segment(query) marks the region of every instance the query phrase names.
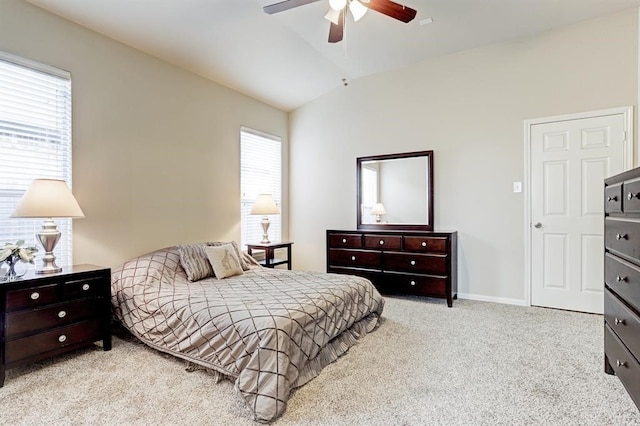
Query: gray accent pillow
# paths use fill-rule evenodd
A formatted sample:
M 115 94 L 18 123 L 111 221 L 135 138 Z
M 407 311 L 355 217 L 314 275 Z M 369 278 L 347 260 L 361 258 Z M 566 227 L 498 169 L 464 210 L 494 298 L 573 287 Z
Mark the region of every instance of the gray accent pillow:
M 205 244 L 200 243 L 196 244 L 177 245 L 177 247 L 180 257 L 180 262 L 186 274 L 189 281 L 195 281 L 214 276 L 214 272 L 205 252 Z

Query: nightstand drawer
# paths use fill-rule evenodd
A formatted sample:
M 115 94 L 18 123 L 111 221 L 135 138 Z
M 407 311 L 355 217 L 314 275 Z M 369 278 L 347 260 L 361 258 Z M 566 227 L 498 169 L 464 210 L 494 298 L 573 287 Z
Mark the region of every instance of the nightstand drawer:
M 6 311 L 12 311 L 36 307 L 58 302 L 58 298 L 56 284 L 52 284 L 48 285 L 14 290 L 6 292 Z
M 100 318 L 95 320 L 86 321 L 68 326 L 59 328 L 39 334 L 28 337 L 7 342 L 6 345 L 6 363 L 8 364 L 16 362 L 26 358 L 83 342 L 93 342 L 102 338 L 103 322 Z
M 406 251 L 417 252 L 426 252 L 447 253 L 447 243 L 448 239 L 444 237 L 414 237 L 404 236 L 404 248 Z
M 447 264 L 447 255 L 441 255 L 414 254 L 402 253 L 385 253 L 383 256 L 383 270 L 386 272 L 402 272 L 428 274 L 441 275 L 446 276 L 448 271 Z
M 29 334 L 43 330 L 47 330 L 91 318 L 96 317 L 100 314 L 100 299 L 92 298 L 66 303 L 57 304 L 37 309 L 15 312 L 7 314 L 5 323 L 6 331 L 6 338 L 9 340 L 22 335 Z
M 65 281 L 63 288 L 63 296 L 65 300 L 82 298 L 95 295 L 99 295 L 101 280 L 100 278 L 90 278 L 86 279 Z

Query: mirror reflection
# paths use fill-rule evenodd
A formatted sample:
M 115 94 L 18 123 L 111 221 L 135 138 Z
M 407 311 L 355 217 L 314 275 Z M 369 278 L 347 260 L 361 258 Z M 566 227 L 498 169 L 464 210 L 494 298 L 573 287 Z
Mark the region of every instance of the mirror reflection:
M 358 229 L 387 229 L 391 226 L 427 230 L 432 229 L 432 209 L 431 205 L 432 189 L 432 168 L 433 156 L 431 150 L 411 153 L 397 154 L 359 158 L 357 162 L 358 184 Z

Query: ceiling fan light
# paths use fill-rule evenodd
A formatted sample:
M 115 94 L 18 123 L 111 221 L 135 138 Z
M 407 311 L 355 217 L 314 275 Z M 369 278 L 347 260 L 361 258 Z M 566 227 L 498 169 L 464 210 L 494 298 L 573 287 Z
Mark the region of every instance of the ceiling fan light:
M 345 8 L 347 1 L 348 0 L 329 0 L 329 4 L 331 8 L 332 9 L 336 11 L 340 11 Z
M 330 21 L 335 25 L 339 25 L 340 11 L 337 11 L 333 9 L 330 9 L 324 17 L 326 19 Z
M 368 8 L 361 3 L 357 0 L 352 0 L 350 3 L 349 8 L 352 14 L 354 19 L 356 22 L 360 20 L 366 13 L 368 9 Z

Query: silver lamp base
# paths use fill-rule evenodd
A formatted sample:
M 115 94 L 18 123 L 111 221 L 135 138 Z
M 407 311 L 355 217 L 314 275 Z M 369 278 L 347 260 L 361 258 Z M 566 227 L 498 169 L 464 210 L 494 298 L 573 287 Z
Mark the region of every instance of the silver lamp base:
M 268 229 L 270 225 L 269 217 L 265 216 L 264 216 L 261 223 L 263 230 L 263 238 L 261 242 L 261 243 L 266 244 L 270 243 L 270 241 L 268 237 Z
M 60 238 L 61 234 L 57 229 L 57 224 L 50 218 L 45 220 L 42 226 L 42 230 L 36 233 L 36 237 L 42 246 L 46 254 L 42 257 L 43 264 L 35 270 L 36 274 L 48 274 L 61 272 L 62 268 L 55 263 L 56 258 L 53 251 Z

